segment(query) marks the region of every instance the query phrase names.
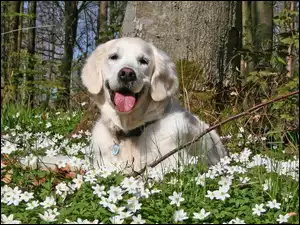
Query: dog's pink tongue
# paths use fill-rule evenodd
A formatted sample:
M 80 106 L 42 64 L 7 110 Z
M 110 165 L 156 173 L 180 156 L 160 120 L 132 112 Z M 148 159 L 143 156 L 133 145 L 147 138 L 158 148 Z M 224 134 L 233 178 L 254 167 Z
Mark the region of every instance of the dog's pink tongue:
M 118 92 L 115 92 L 114 101 L 115 104 L 117 108 L 120 112 L 127 112 L 131 111 L 135 104 L 136 100 L 134 96 L 126 96 Z

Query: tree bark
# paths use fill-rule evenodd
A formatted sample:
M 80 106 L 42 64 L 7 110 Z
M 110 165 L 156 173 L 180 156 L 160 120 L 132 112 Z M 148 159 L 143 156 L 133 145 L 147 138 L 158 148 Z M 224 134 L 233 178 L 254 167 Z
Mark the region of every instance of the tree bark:
M 251 4 L 253 4 L 249 1 L 243 1 L 242 4 L 242 45 L 244 50 L 248 50 L 248 53 L 253 51 L 253 36 L 252 25 L 253 23 L 251 13 Z M 247 56 L 245 52 L 244 54 L 241 61 L 241 71 L 242 77 L 245 77 L 249 72 L 254 70 L 254 65 L 253 61 L 249 60 L 249 56 Z
M 258 69 L 262 69 L 266 67 L 270 59 L 272 53 L 273 43 L 273 1 L 243 1 L 242 5 L 243 19 L 243 49 L 247 51 L 247 55 L 245 51 L 241 65 L 241 72 L 244 77 L 250 72 L 252 72 Z M 258 56 L 262 52 L 263 57 Z
M 63 87 L 65 88 L 62 92 L 60 98 L 60 103 L 68 107 L 70 103 L 69 101 L 70 99 L 71 74 L 72 63 L 73 57 L 73 50 L 76 38 L 78 15 L 77 2 L 75 1 L 65 1 L 65 13 L 64 11 L 65 17 L 65 27 L 64 50 L 64 55 L 62 61 L 61 72 L 61 76 Z
M 97 20 L 97 36 L 96 34 L 97 39 L 96 44 L 98 45 L 107 41 L 107 35 L 105 34 L 106 30 L 107 20 L 107 15 L 108 1 L 99 1 L 99 8 Z
M 22 36 L 23 30 L 22 32 L 23 24 L 23 17 L 20 13 L 20 16 L 18 18 L 18 39 L 17 50 L 19 54 L 21 49 L 22 45 Z M 22 13 L 23 13 L 24 5 L 24 1 L 20 1 L 20 5 L 19 8 L 20 6 L 19 12 Z M 18 55 L 18 62 L 20 62 L 20 55 Z
M 260 51 L 265 53 L 266 58 L 264 59 L 268 62 L 270 61 L 271 53 L 272 53 L 273 41 L 273 1 L 256 1 L 251 3 L 255 3 L 256 11 L 256 23 L 254 27 L 255 29 L 255 49 L 258 53 Z
M 237 75 L 236 68 L 240 67 L 240 60 L 232 60 L 240 46 L 241 20 L 241 3 L 237 1 L 218 1 L 220 2 L 209 1 L 128 1 L 124 21 L 123 23 L 121 36 L 130 36 L 143 38 L 168 53 L 175 62 L 183 59 L 199 62 L 202 67 L 204 76 L 204 82 L 196 81 L 196 91 L 206 90 L 212 88 L 216 88 L 218 92 L 224 93 L 223 89 L 235 84 L 234 82 Z M 227 99 L 226 96 L 219 96 L 220 98 Z
M 191 1 L 147 1 L 143 2 L 139 1 L 128 1 L 126 12 L 122 29 L 122 36 L 131 36 L 140 37 L 154 44 L 159 48 L 167 52 L 175 61 L 180 59 L 199 60 L 205 67 L 206 81 L 213 84 L 226 81 L 224 68 L 229 59 L 225 59 L 227 55 L 226 45 L 228 42 L 229 31 L 234 27 L 239 33 L 241 28 L 236 26 L 236 18 L 237 2 L 231 1 L 212 2 L 208 1 L 195 2 Z
M 27 74 L 27 79 L 28 97 L 28 101 L 29 105 L 33 108 L 34 104 L 34 75 L 35 71 L 34 70 L 36 61 L 35 58 L 35 49 L 36 33 L 36 29 L 34 28 L 35 29 L 30 29 L 28 32 L 28 47 L 27 47 L 29 55 L 29 62 L 28 67 L 29 71 Z M 35 1 L 30 1 L 29 4 L 29 14 L 32 16 L 29 22 L 29 27 L 36 27 L 36 12 L 37 2 Z
M 4 34 L 1 37 L 1 77 L 3 77 L 4 84 L 3 89 L 2 95 L 1 97 L 4 103 L 5 103 L 12 99 L 15 99 L 17 94 L 17 88 L 19 84 L 18 66 L 19 64 L 17 59 L 19 51 L 18 46 L 18 37 L 19 33 L 18 30 L 20 22 L 20 17 L 21 1 L 6 1 L 0 4 L 3 4 L 3 14 L 6 16 L 1 18 L 2 23 L 3 27 L 2 30 Z M 8 87 L 7 83 L 10 83 L 11 87 Z
M 294 47 L 291 43 L 288 49 L 288 53 L 287 68 L 287 77 L 291 78 L 293 73 L 293 47 Z M 290 31 L 292 36 L 294 36 L 295 32 L 294 34 L 295 30 L 294 17 L 292 17 L 290 24 Z M 290 1 L 290 9 L 291 11 L 295 11 L 295 5 L 294 1 Z

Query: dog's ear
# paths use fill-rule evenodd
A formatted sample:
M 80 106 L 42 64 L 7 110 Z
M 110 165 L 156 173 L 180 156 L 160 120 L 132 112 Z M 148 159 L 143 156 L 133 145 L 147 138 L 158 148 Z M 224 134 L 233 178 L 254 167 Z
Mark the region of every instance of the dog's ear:
M 93 94 L 97 94 L 101 91 L 103 83 L 103 77 L 102 79 L 101 69 L 102 61 L 105 51 L 106 43 L 98 46 L 91 54 L 87 59 L 83 68 L 82 71 L 81 77 L 83 85 L 87 87 L 88 91 Z
M 161 101 L 165 99 L 166 97 L 174 95 L 177 92 L 178 88 L 178 80 L 176 68 L 175 64 L 173 62 L 169 56 L 164 52 L 160 50 L 153 46 L 152 45 L 153 48 L 155 64 L 154 65 L 154 71 L 151 80 L 151 85 L 150 92 L 151 96 L 154 101 Z

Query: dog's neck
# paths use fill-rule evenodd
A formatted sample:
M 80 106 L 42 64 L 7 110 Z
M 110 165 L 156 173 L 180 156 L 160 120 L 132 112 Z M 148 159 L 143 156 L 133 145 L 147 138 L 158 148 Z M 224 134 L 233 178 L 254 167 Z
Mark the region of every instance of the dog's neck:
M 156 122 L 158 120 L 154 120 L 154 121 L 147 122 L 141 126 L 136 128 L 132 130 L 130 130 L 126 132 L 120 129 L 117 129 L 111 132 L 114 132 L 114 136 L 115 136 L 117 140 L 121 141 L 123 139 L 137 137 L 141 136 L 141 135 L 146 127 Z

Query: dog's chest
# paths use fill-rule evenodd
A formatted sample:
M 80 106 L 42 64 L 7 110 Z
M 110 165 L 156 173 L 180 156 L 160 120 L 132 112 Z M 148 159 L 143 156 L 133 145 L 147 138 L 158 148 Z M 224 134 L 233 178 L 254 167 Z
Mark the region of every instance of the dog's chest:
M 113 158 L 114 158 L 114 161 L 120 163 L 125 166 L 126 164 L 126 167 L 136 167 L 135 164 L 135 163 L 140 157 L 139 151 L 137 149 L 137 138 L 133 137 L 134 138 L 128 138 L 121 140 L 116 143 L 113 144 L 111 149 L 112 149 L 111 153 Z

